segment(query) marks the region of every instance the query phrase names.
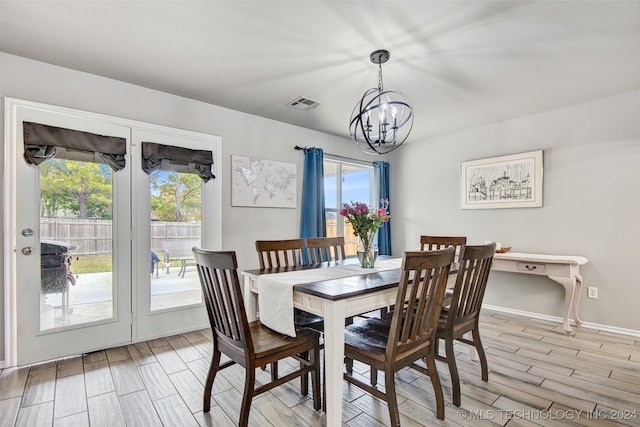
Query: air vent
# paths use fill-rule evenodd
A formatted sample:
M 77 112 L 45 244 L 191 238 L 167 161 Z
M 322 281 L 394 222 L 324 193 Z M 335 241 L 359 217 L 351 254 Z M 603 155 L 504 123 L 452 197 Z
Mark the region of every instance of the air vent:
M 290 106 L 298 109 L 305 110 L 310 110 L 316 108 L 319 104 L 318 102 L 305 97 L 299 96 L 286 104 Z

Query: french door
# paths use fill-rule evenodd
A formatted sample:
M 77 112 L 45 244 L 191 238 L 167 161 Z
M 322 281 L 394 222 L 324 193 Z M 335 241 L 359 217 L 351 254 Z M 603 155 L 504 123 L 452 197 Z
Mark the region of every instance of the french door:
M 194 263 L 192 250 L 193 246 L 220 248 L 221 223 L 220 218 L 220 180 L 211 180 L 205 184 L 198 176 L 192 173 L 178 172 L 161 168 L 147 175 L 138 167 L 133 169 L 134 223 L 138 225 L 133 230 L 135 252 L 140 256 L 135 262 L 134 293 L 133 333 L 138 341 L 205 327 L 209 324 Z M 211 151 L 216 142 L 210 136 L 164 128 L 134 129 L 133 136 L 132 164 L 141 165 L 142 143 L 149 142 L 166 146 Z M 154 263 L 154 253 L 157 257 Z
M 219 140 L 213 137 L 19 100 L 5 99 L 6 151 L 7 167 L 5 191 L 5 284 L 7 293 L 5 336 L 9 337 L 5 357 L 6 366 L 23 365 L 205 327 L 208 323 L 200 295 L 198 279 L 190 262 L 186 259 L 184 272 L 180 271 L 181 258 L 190 257 L 185 245 L 196 245 L 215 249 L 220 247 L 219 182 L 200 183 L 185 174 L 160 173 L 161 177 L 146 175 L 140 168 L 140 142 L 150 140 L 156 143 L 211 150 L 219 154 Z M 24 159 L 23 122 L 38 123 L 53 127 L 124 139 L 127 145 L 126 166 L 116 172 L 105 164 L 56 156 L 36 166 L 28 164 Z M 180 193 L 175 181 L 188 184 L 190 210 L 185 221 L 162 217 L 170 207 L 170 202 L 158 202 L 162 191 L 174 190 L 174 195 Z M 159 263 L 150 262 L 152 250 L 159 256 Z M 159 235 L 158 223 L 163 224 L 163 234 Z M 165 260 L 164 248 L 171 250 Z

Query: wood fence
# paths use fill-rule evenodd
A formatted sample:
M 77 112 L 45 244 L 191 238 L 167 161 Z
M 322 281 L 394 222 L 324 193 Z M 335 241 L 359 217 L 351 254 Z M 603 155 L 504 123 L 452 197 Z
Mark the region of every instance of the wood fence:
M 112 220 L 101 220 L 66 218 L 41 218 L 40 228 L 42 240 L 52 240 L 66 243 L 79 247 L 72 253 L 76 255 L 85 255 L 108 254 L 112 253 Z M 162 251 L 168 251 L 171 256 L 190 256 L 192 252 L 192 247 L 201 244 L 200 234 L 202 225 L 198 222 L 175 222 L 153 221 L 150 224 L 151 250 L 155 251 L 162 257 Z M 354 235 L 350 224 L 345 224 L 345 250 L 348 255 L 356 254 L 357 239 Z M 337 236 L 337 226 L 336 219 L 327 219 L 327 236 Z
M 110 254 L 112 250 L 112 220 L 101 220 L 66 218 L 41 218 L 40 226 L 41 234 L 41 240 L 52 240 L 66 243 L 79 247 L 72 253 L 76 255 Z M 192 247 L 200 244 L 201 223 L 197 222 L 188 223 L 153 221 L 150 223 L 151 249 L 161 253 L 165 249 L 173 256 L 183 256 L 190 255 Z

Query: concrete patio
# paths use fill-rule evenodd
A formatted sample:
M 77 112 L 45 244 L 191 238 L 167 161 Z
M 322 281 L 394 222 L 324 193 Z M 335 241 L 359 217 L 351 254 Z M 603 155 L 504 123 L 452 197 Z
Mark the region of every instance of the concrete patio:
M 69 284 L 68 293 L 68 306 L 63 306 L 63 293 L 55 293 L 42 295 L 41 306 L 41 330 L 107 320 L 112 317 L 113 308 L 112 273 L 108 272 L 81 274 L 77 275 L 76 285 Z M 158 277 L 150 278 L 150 303 L 151 311 L 156 311 L 201 303 L 201 293 L 199 280 L 194 267 L 188 267 L 183 279 L 179 274 L 179 268 L 172 267 L 168 273 L 162 268 L 158 273 Z

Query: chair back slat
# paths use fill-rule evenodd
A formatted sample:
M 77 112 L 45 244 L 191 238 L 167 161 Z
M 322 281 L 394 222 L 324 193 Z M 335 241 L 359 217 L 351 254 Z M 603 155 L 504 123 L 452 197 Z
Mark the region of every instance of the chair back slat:
M 305 265 L 306 263 L 304 259 L 305 239 L 299 239 L 275 240 L 260 240 L 256 241 L 256 249 L 259 257 L 260 269 L 295 266 L 300 265 Z
M 420 247 L 422 251 L 429 250 L 437 250 L 446 248 L 452 246 L 456 248 L 457 254 L 456 259 L 459 259 L 462 255 L 466 242 L 466 236 L 436 236 L 422 235 L 420 238 Z
M 405 310 L 395 309 L 391 322 L 391 328 L 386 350 L 388 360 L 393 360 L 394 356 L 399 353 L 412 351 L 420 347 L 425 347 L 429 345 L 434 337 L 451 264 L 455 254 L 453 246 L 445 249 L 429 251 L 411 252 L 405 252 L 403 260 L 401 277 L 396 302 L 396 307 L 402 307 L 408 304 Z
M 310 263 L 319 263 L 346 259 L 345 248 L 345 241 L 343 236 L 337 237 L 307 237 L 306 239 L 307 255 Z
M 448 321 L 454 322 L 478 317 L 481 308 L 484 295 L 495 250 L 495 242 L 490 244 L 473 246 L 466 246 L 463 256 L 460 260 L 460 264 L 448 316 Z
M 239 280 L 237 272 L 237 262 L 235 252 L 213 252 L 194 247 L 193 251 L 208 314 L 212 330 L 216 339 L 220 339 L 236 347 L 252 352 L 253 348 Z

